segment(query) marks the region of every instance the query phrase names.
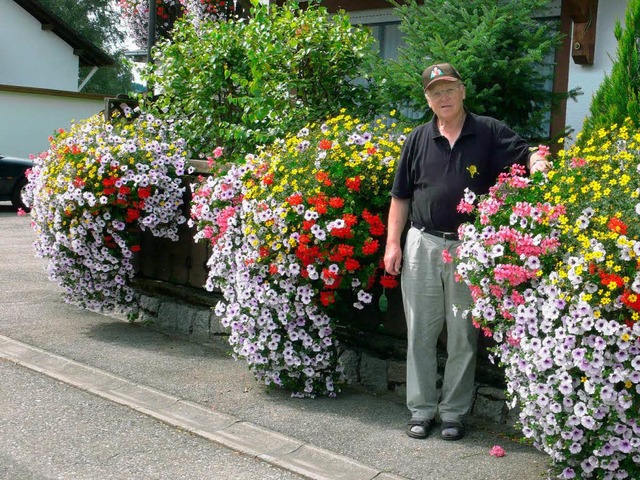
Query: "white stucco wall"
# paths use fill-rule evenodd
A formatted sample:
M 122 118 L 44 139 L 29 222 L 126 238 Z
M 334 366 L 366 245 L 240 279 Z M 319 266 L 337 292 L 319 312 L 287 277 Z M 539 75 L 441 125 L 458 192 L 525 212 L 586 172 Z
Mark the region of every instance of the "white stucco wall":
M 574 129 L 573 138 L 581 130 L 584 120 L 588 116 L 591 100 L 603 79 L 605 74 L 609 74 L 612 64 L 612 58 L 615 59 L 617 50 L 617 43 L 614 33 L 615 22 L 618 18 L 624 27 L 624 18 L 628 0 L 600 0 L 597 14 L 596 46 L 593 65 L 577 65 L 570 58 L 569 79 L 569 89 L 580 87 L 584 94 L 578 97 L 577 102 L 568 99 L 567 106 L 566 125 Z
M 79 60 L 77 56 L 73 54 L 73 48 L 52 32 L 42 30 L 40 23 L 25 10 L 12 0 L 0 0 L 0 30 L 2 37 L 0 44 L 0 84 L 53 89 L 78 92 L 78 74 Z
M 104 107 L 104 100 L 11 92 L 0 91 L 0 112 L 11 112 L 11 115 L 0 115 L 0 153 L 27 158 L 31 154 L 36 155 L 48 148 L 48 137 L 56 130 L 60 128 L 68 129 L 72 120 L 81 120 L 101 111 Z

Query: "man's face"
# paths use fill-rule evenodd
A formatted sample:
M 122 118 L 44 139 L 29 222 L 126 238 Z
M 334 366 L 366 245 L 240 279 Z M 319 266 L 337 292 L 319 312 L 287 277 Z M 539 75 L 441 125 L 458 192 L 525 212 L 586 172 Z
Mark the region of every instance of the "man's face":
M 465 87 L 458 81 L 439 81 L 430 86 L 425 93 L 428 104 L 440 120 L 450 120 L 460 115 L 463 110 L 463 101 L 465 97 Z

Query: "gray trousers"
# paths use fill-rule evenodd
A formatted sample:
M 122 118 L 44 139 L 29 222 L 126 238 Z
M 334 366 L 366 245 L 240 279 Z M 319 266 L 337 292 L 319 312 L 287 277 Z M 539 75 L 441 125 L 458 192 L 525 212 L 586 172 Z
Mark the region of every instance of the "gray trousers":
M 403 255 L 402 278 L 402 293 L 408 333 L 407 370 L 407 405 L 414 419 L 432 419 L 438 413 L 442 421 L 461 421 L 463 416 L 470 410 L 473 397 L 478 330 L 473 326 L 469 315 L 463 317 L 462 312 L 470 307 L 473 302 L 468 285 L 455 281 L 455 250 L 460 241 L 447 240 L 425 233 L 413 227 L 408 231 Z M 447 329 L 447 358 L 440 401 L 436 387 L 437 375 L 436 346 L 445 321 Z M 454 263 L 444 263 L 442 256 L 444 248 L 454 257 Z

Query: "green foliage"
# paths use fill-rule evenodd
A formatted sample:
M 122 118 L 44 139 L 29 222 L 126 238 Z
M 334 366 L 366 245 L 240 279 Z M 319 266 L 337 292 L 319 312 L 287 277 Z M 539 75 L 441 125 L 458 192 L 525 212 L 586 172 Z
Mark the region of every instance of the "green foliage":
M 175 128 L 187 141 L 193 155 L 206 156 L 217 146 L 224 146 L 229 158 L 255 151 L 256 145 L 266 144 L 288 132 L 296 131 L 309 122 L 335 114 L 343 108 L 366 119 L 376 111 L 371 91 L 364 82 L 367 61 L 374 56 L 373 39 L 367 30 L 354 28 L 345 14 L 338 14 L 330 17 L 325 8 L 312 4 L 302 11 L 296 2 L 289 2 L 280 7 L 255 5 L 250 19 L 233 18 L 220 22 L 204 22 L 197 26 L 183 20 L 176 22 L 171 39 L 163 41 L 155 50 L 154 61 L 145 74 L 146 79 L 161 95 L 144 106 L 167 120 L 175 121 Z
M 593 98 L 590 108 L 590 115 L 585 121 L 581 135 L 581 139 L 591 138 L 599 129 L 608 128 L 614 124 L 620 124 L 628 117 L 636 127 L 640 126 L 640 65 L 639 61 L 640 39 L 640 0 L 630 0 L 628 4 L 625 19 L 625 27 L 623 28 L 618 20 L 616 23 L 615 36 L 618 41 L 617 55 L 610 74 L 606 76 Z
M 550 110 L 553 98 L 545 84 L 553 78 L 550 55 L 561 40 L 553 22 L 534 20 L 531 15 L 549 4 L 549 0 L 507 0 L 503 1 L 469 0 L 431 0 L 425 3 L 411 0 L 401 6 L 392 0 L 401 21 L 400 29 L 404 34 L 405 45 L 399 49 L 398 58 L 381 64 L 376 76 L 382 85 L 385 100 L 400 107 L 406 106 L 420 115 L 419 121 L 425 121 L 430 115 L 422 90 L 421 74 L 429 64 L 447 62 L 454 65 L 461 74 L 467 89 L 466 105 L 472 112 L 501 119 L 526 138 L 546 137 L 546 132 L 540 132 L 544 117 Z
M 116 65 L 109 67 L 101 67 L 92 78 L 83 90 L 83 93 L 104 93 L 113 95 L 127 93 L 133 89 L 133 77 L 130 66 L 124 57 L 122 52 L 117 50 L 124 40 L 124 33 L 120 28 L 119 13 L 111 0 L 38 0 L 44 7 L 63 21 L 87 40 L 111 54 L 116 60 Z M 82 81 L 90 71 L 91 67 L 84 67 L 80 69 L 79 81 Z

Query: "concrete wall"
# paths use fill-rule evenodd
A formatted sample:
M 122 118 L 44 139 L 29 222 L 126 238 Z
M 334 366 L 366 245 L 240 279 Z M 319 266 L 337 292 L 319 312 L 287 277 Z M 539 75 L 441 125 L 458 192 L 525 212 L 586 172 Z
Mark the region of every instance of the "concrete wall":
M 74 96 L 63 96 L 54 92 L 44 93 L 31 93 L 7 91 L 0 89 L 0 153 L 27 158 L 31 154 L 36 155 L 48 148 L 48 137 L 56 130 L 60 128 L 67 129 L 73 120 L 81 120 L 101 111 L 104 107 L 104 99 L 93 96 L 85 96 L 78 94 Z
M 615 20 L 619 19 L 624 27 L 624 18 L 628 0 L 600 0 L 597 15 L 596 46 L 593 65 L 577 65 L 570 58 L 569 81 L 569 89 L 580 87 L 585 94 L 578 97 L 577 102 L 569 100 L 567 106 L 566 124 L 575 130 L 574 137 L 581 130 L 584 120 L 588 115 L 592 97 L 606 74 L 610 72 L 612 64 L 612 58 L 615 59 L 617 50 L 617 42 L 614 35 Z
M 73 48 L 51 31 L 42 30 L 40 22 L 12 0 L 0 0 L 0 32 L 2 36 L 0 43 L 0 84 L 53 89 L 78 92 L 78 78 L 79 58 L 73 54 Z

